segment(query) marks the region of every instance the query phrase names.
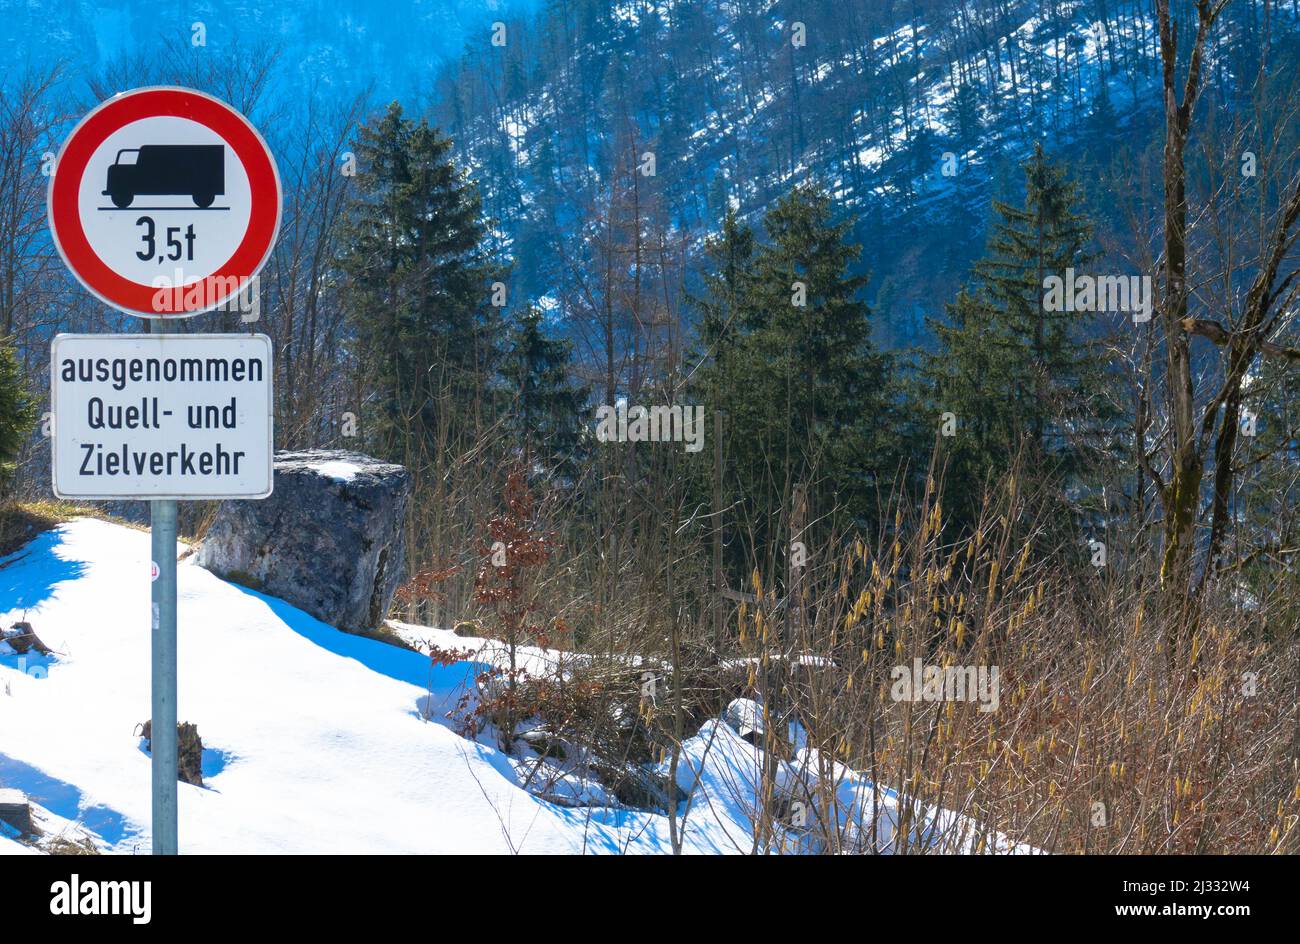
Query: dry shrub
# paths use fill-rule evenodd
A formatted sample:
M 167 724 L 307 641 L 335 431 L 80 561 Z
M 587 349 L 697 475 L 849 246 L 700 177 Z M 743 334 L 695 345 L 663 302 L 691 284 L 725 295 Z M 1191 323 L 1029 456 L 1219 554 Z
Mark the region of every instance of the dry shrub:
M 1226 578 L 1205 592 L 1195 624 L 1172 627 L 1185 643 L 1169 658 L 1150 551 L 1115 546 L 1101 569 L 1048 538 L 1060 512 L 1018 493 L 1014 476 L 991 493 L 975 528 L 955 539 L 945 527 L 936 487 L 910 518 L 901 513 L 875 548 L 857 541 L 809 576 L 803 599 L 789 606 L 755 576 L 758 605 L 741 608 L 737 626 L 742 650 L 755 658 L 749 682 L 777 724 L 769 725 L 768 746 L 777 750 L 784 721 L 797 720 L 822 758 L 814 789 L 822 812 L 843 805 L 834 788 L 844 774 L 829 762 L 832 757 L 899 793 L 905 836 L 927 810 L 943 807 L 963 815 L 946 826 L 972 849 L 995 850 L 995 835 L 1058 853 L 1270 853 L 1296 850 L 1300 794 L 1296 758 L 1300 688 L 1300 648 L 1288 595 L 1252 597 Z M 970 700 L 896 700 L 893 672 L 917 659 L 925 666 L 998 668 L 1000 696 L 993 712 Z M 819 849 L 840 850 L 855 831 L 870 810 L 818 815 Z M 798 654 L 815 654 L 814 670 L 797 679 L 789 668 Z M 756 827 L 758 842 L 777 837 L 783 824 L 768 821 Z M 781 809 L 773 778 L 768 797 L 772 810 Z

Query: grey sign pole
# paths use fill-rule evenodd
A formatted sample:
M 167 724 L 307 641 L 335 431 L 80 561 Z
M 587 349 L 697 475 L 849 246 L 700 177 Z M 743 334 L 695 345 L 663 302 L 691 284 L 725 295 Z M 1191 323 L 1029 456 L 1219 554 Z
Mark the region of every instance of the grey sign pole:
M 177 682 L 177 584 L 176 580 L 177 504 L 176 500 L 151 500 L 150 505 L 152 559 L 158 572 L 152 583 L 151 751 L 152 759 L 152 821 L 153 855 L 175 855 L 178 851 L 178 805 Z M 162 333 L 162 322 L 154 320 L 150 322 L 150 333 Z

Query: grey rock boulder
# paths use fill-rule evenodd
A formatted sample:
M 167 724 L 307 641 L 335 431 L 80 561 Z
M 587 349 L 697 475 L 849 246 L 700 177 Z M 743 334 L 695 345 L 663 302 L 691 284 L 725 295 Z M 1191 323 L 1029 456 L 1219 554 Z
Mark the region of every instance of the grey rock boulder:
M 274 492 L 267 500 L 223 501 L 198 553 L 197 562 L 217 575 L 281 599 L 338 628 L 363 634 L 380 626 L 404 572 L 406 555 L 404 521 L 410 490 L 410 473 L 402 466 L 384 463 L 362 454 L 335 450 L 277 452 L 274 464 Z

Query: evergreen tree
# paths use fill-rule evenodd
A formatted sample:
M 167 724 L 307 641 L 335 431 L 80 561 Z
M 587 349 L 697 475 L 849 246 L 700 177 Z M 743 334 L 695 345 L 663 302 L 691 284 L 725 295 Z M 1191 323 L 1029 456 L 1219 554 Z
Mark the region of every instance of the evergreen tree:
M 965 492 L 949 496 L 972 502 L 987 476 L 1005 468 L 1023 445 L 1033 468 L 1065 474 L 1078 473 L 1105 420 L 1102 367 L 1085 334 L 1086 323 L 1096 317 L 1090 312 L 1049 311 L 1044 303 L 1044 279 L 1087 265 L 1090 225 L 1076 210 L 1080 199 L 1076 185 L 1037 148 L 1023 167 L 1027 187 L 1023 207 L 994 200 L 995 217 L 985 256 L 975 264 L 970 282 L 947 307 L 947 321 L 929 320 L 938 341 L 938 350 L 924 359 L 923 371 L 934 398 L 933 415 L 954 414 L 959 430 L 951 442 L 949 481 Z
M 980 131 L 981 115 L 980 110 L 981 106 L 979 90 L 972 82 L 967 81 L 960 84 L 947 107 L 945 117 L 949 126 L 950 136 L 963 150 L 975 143 Z
M 576 468 L 576 452 L 579 446 L 583 409 L 591 392 L 586 388 L 575 387 L 568 378 L 573 346 L 567 340 L 548 338 L 544 332 L 542 313 L 531 306 L 511 330 L 502 370 L 512 402 L 508 421 L 531 463 L 539 461 L 570 471 Z
M 451 142 L 424 121 L 412 122 L 394 102 L 384 114 L 361 128 L 357 147 L 360 169 L 343 232 L 344 251 L 341 265 L 348 278 L 347 301 L 356 336 L 357 358 L 372 404 L 366 424 L 372 448 L 383 457 L 411 463 L 479 420 L 474 407 L 498 364 L 500 323 L 491 301 L 491 284 L 504 274 L 485 248 L 486 229 L 476 188 L 450 160 Z
M 894 467 L 886 390 L 890 360 L 875 350 L 870 339 L 870 310 L 860 296 L 868 278 L 849 274 L 861 248 L 845 239 L 852 221 L 832 222 L 830 197 L 814 187 L 798 187 L 770 208 L 763 221 L 769 243 L 756 246 L 752 232 L 729 213 L 719 237 L 708 247 L 713 269 L 705 279 L 706 293 L 695 302 L 701 314 L 701 339 L 707 355 L 695 381 L 712 409 L 726 411 L 730 473 L 756 539 L 770 548 L 794 485 L 806 484 L 811 503 L 822 515 L 834 508 L 862 519 L 872 508 L 877 473 Z
M 1117 135 L 1118 123 L 1118 116 L 1111 100 L 1107 84 L 1102 82 L 1093 100 L 1093 106 L 1087 121 L 1087 128 L 1088 134 L 1101 143 L 1106 144 L 1114 141 Z
M 699 334 L 706 357 L 710 358 L 715 367 L 711 375 L 716 381 L 720 376 L 720 369 L 728 360 L 728 353 L 744 330 L 753 326 L 752 312 L 745 307 L 753 276 L 755 242 L 753 230 L 739 219 L 734 209 L 727 208 L 719 235 L 705 245 L 704 291 L 701 296 L 691 300 L 699 313 Z
M 0 339 L 0 497 L 6 492 L 12 475 L 14 461 L 35 420 L 35 405 L 25 387 L 13 346 L 10 342 Z

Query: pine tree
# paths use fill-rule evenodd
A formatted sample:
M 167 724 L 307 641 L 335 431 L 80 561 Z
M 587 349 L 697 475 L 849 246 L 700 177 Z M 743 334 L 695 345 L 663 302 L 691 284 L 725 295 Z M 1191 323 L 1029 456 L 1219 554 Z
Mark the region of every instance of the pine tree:
M 697 300 L 705 358 L 695 381 L 711 409 L 726 411 L 731 474 L 756 538 L 763 544 L 773 539 L 794 485 L 805 484 L 813 506 L 827 513 L 833 508 L 860 518 L 868 514 L 877 473 L 893 466 L 886 389 L 891 361 L 870 343 L 870 310 L 860 296 L 868 278 L 849 274 L 861 248 L 847 240 L 852 221 L 832 222 L 830 197 L 814 187 L 798 187 L 771 208 L 763 220 L 769 243 L 757 246 L 750 230 L 729 214 L 709 251 L 713 271 L 706 277 L 706 296 Z
M 740 220 L 734 209 L 727 208 L 718 237 L 709 240 L 705 248 L 705 262 L 707 269 L 703 277 L 704 292 L 692 301 L 699 314 L 700 341 L 706 355 L 713 363 L 715 376 L 728 359 L 728 353 L 744 330 L 753 326 L 745 305 L 753 277 L 755 242 L 753 230 Z
M 576 454 L 580 441 L 582 410 L 589 396 L 589 389 L 574 386 L 568 378 L 573 346 L 566 340 L 547 337 L 544 331 L 542 313 L 531 306 L 511 330 L 502 370 L 512 403 L 507 419 L 531 464 L 539 461 L 571 471 L 576 467 Z
M 1032 468 L 1069 475 L 1081 469 L 1089 443 L 1096 444 L 1107 411 L 1102 407 L 1103 370 L 1085 335 L 1086 322 L 1096 316 L 1085 312 L 1048 311 L 1044 304 L 1044 279 L 1087 264 L 1090 225 L 1076 210 L 1080 198 L 1075 184 L 1037 148 L 1023 167 L 1027 187 L 1023 207 L 994 200 L 995 218 L 985 256 L 974 265 L 971 282 L 946 309 L 947 321 L 929 320 L 938 340 L 938 351 L 925 358 L 923 370 L 934 397 L 933 414 L 953 413 L 960 429 L 952 441 L 950 481 L 966 491 L 956 497 L 969 501 L 991 473 L 1007 468 L 1019 448 L 1026 447 Z
M 500 319 L 491 304 L 491 284 L 504 274 L 485 248 L 486 229 L 476 188 L 450 160 L 451 142 L 424 121 L 412 122 L 395 102 L 382 115 L 361 128 L 357 148 L 360 168 L 342 237 L 345 247 L 341 265 L 348 278 L 347 303 L 356 334 L 357 359 L 373 405 L 365 422 L 372 448 L 386 458 L 409 462 L 429 453 L 436 441 L 446 442 L 454 426 L 458 432 L 478 421 L 473 411 L 499 360 Z
M 981 106 L 979 90 L 972 82 L 964 81 L 958 87 L 946 109 L 946 118 L 952 140 L 964 150 L 975 143 L 979 135 L 981 119 L 980 110 Z
M 0 498 L 7 492 L 13 469 L 13 463 L 35 420 L 35 405 L 25 386 L 13 346 L 10 342 L 0 339 Z

